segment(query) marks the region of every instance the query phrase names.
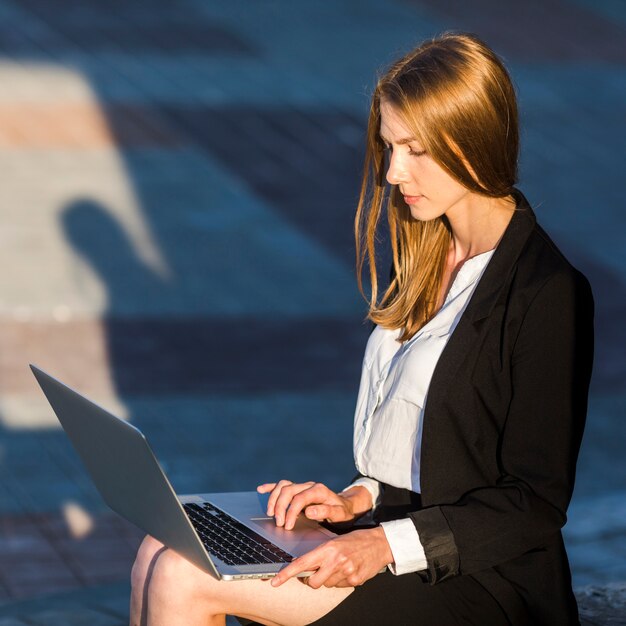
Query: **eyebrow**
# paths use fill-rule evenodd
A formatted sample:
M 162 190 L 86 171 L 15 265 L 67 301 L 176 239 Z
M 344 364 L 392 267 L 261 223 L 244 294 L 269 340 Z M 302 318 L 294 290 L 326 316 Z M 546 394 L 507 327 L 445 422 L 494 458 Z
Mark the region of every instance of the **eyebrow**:
M 404 145 L 418 140 L 417 139 L 416 137 L 407 137 L 401 139 L 396 142 L 399 145 Z M 387 139 L 381 134 L 379 132 L 379 135 L 383 142 L 390 144 L 391 142 Z

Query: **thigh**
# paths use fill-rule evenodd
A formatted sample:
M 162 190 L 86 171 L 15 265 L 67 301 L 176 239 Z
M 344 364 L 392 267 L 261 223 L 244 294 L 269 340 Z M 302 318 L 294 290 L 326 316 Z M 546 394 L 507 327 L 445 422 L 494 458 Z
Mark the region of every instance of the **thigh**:
M 386 624 L 397 626 L 482 626 L 486 624 L 490 626 L 508 625 L 509 621 L 498 603 L 482 586 L 469 576 L 459 576 L 435 585 L 426 584 L 415 574 L 396 576 L 387 571 L 356 588 L 354 593 L 324 616 L 313 622 L 309 626 L 344 626 L 348 624 L 379 626 Z
M 199 569 L 172 550 L 167 549 L 159 553 L 149 582 L 148 605 L 148 615 L 158 614 L 165 603 L 169 608 L 179 603 L 182 609 L 191 604 L 210 615 L 226 614 L 239 616 L 264 624 L 290 626 L 303 626 L 316 620 L 345 600 L 353 592 L 353 588 L 328 588 L 312 589 L 298 579 L 292 579 L 277 588 L 272 587 L 270 582 L 256 579 L 231 581 L 220 581 Z

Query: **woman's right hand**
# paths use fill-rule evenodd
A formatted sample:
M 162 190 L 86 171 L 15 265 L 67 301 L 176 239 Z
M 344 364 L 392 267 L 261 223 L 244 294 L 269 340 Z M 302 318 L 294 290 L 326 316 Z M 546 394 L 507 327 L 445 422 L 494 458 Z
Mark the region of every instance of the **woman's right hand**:
M 348 522 L 363 514 L 372 508 L 372 501 L 370 493 L 363 486 L 356 486 L 344 491 L 340 496 L 321 483 L 308 482 L 304 483 L 296 483 L 286 480 L 282 480 L 277 483 L 268 483 L 257 486 L 258 493 L 270 493 L 267 510 L 267 515 L 275 517 L 277 526 L 283 526 L 288 530 L 293 529 L 298 515 L 303 511 L 307 518 L 318 521 L 326 520 L 332 523 Z

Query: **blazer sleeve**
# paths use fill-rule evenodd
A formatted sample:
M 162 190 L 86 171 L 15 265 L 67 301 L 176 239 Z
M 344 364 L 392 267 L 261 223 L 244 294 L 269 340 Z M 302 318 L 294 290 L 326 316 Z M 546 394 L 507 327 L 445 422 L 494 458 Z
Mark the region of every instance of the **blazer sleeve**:
M 593 356 L 593 299 L 588 280 L 576 270 L 552 275 L 537 292 L 526 310 L 513 346 L 510 365 L 511 395 L 508 411 L 499 439 L 499 478 L 495 484 L 470 491 L 457 502 L 428 507 L 410 514 L 425 550 L 428 567 L 423 576 L 432 585 L 458 574 L 468 574 L 503 563 L 541 545 L 565 524 L 567 507 L 573 490 L 575 467 L 584 427 Z

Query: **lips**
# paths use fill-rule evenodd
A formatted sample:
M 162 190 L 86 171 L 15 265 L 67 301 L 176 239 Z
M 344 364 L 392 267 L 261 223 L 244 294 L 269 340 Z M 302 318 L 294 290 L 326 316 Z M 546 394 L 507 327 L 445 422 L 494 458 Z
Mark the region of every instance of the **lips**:
M 408 204 L 414 204 L 418 202 L 424 196 L 420 195 L 415 195 L 411 196 L 407 195 L 403 195 L 405 203 Z

